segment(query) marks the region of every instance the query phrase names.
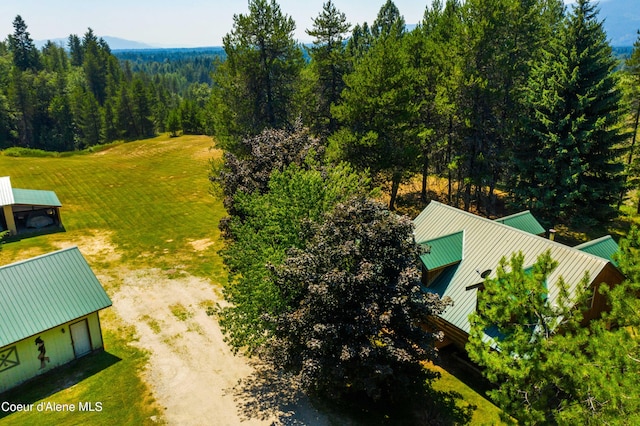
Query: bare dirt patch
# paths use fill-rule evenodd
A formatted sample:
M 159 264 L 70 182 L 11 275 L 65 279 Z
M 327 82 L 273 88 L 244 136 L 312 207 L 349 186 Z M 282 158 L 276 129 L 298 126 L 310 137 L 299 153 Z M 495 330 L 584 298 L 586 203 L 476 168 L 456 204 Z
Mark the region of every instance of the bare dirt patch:
M 148 366 L 143 377 L 150 385 L 158 402 L 165 410 L 165 420 L 170 424 L 180 425 L 295 424 L 328 425 L 328 420 L 307 402 L 299 400 L 282 408 L 270 406 L 256 408 L 249 400 L 261 397 L 243 389 L 241 382 L 250 382 L 255 375 L 255 370 L 244 356 L 233 354 L 225 343 L 219 326 L 210 308 L 220 301 L 219 296 L 210 282 L 204 279 L 188 276 L 171 279 L 158 269 L 136 270 L 121 270 L 118 289 L 112 296 L 113 308 L 119 317 L 127 323 L 135 326 L 139 339 L 135 344 L 149 352 L 150 356 Z
M 216 243 L 212 240 L 207 238 L 208 239 L 204 239 L 189 241 L 189 243 L 193 248 L 195 251 L 199 252 L 204 251 L 211 246 L 215 244 Z
M 73 241 L 62 240 L 53 242 L 54 245 L 60 249 L 77 246 L 83 255 L 91 262 L 115 262 L 120 260 L 121 254 L 117 251 L 115 246 L 112 242 L 112 232 L 100 231 L 91 231 L 91 236 L 75 236 Z

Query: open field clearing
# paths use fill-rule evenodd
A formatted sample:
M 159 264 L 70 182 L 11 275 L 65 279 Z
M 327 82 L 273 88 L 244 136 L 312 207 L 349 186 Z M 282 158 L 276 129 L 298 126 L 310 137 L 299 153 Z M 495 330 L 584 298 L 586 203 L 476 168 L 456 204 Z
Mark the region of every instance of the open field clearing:
M 106 353 L 84 358 L 71 367 L 51 375 L 51 386 L 28 384 L 6 395 L 30 402 L 49 401 L 63 404 L 91 401 L 104 403 L 102 412 L 19 413 L 0 418 L 0 423 L 20 425 L 123 424 L 230 425 L 239 424 L 344 424 L 334 416 L 323 415 L 306 400 L 251 404 L 265 395 L 252 394 L 238 384 L 251 382 L 254 370 L 246 358 L 232 353 L 225 343 L 213 313 L 215 305 L 222 302 L 221 285 L 227 278 L 218 251 L 222 247 L 217 223 L 225 213 L 221 202 L 209 193 L 208 171 L 210 159 L 221 154 L 211 148 L 211 138 L 203 136 L 162 137 L 118 145 L 98 153 L 57 158 L 17 158 L 0 156 L 0 176 L 10 176 L 14 187 L 55 191 L 63 205 L 61 215 L 66 231 L 10 241 L 0 250 L 0 264 L 6 264 L 74 245 L 79 247 L 113 301 L 114 306 L 103 312 L 101 317 Z M 478 410 L 478 423 L 497 422 L 497 409 L 475 393 L 474 405 L 485 404 L 488 408 Z M 471 390 L 459 391 L 464 385 L 445 372 L 442 387 L 468 395 Z

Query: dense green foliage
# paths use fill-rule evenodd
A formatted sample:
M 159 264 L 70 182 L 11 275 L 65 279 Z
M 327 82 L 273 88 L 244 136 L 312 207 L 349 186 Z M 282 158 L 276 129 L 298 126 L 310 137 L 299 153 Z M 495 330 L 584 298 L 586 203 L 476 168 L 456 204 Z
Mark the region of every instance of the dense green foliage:
M 303 65 L 302 51 L 293 38 L 295 24 L 292 18 L 283 13 L 275 0 L 249 0 L 249 13 L 234 15 L 233 30 L 223 38 L 224 47 L 227 59 L 218 69 L 214 77 L 215 83 L 214 99 L 215 109 L 215 126 L 216 136 L 230 148 L 245 136 L 258 134 L 265 128 L 282 128 L 291 127 L 295 120 L 292 108 L 294 95 L 300 71 Z
M 429 389 L 429 381 L 438 375 L 420 363 L 435 358 L 434 340 L 437 334 L 425 331 L 421 326 L 428 316 L 442 312 L 445 305 L 436 295 L 424 295 L 420 288 L 420 273 L 416 265 L 419 250 L 413 239 L 413 225 L 408 218 L 395 215 L 378 202 L 369 199 L 370 180 L 347 164 L 325 165 L 323 156 L 314 150 L 317 143 L 304 128 L 292 132 L 267 130 L 242 142 L 246 155 L 242 157 L 226 153 L 223 165 L 213 165 L 211 178 L 226 195 L 231 216 L 220 223 L 227 244 L 221 253 L 230 274 L 223 293 L 228 304 L 219 310 L 219 319 L 227 340 L 234 349 L 259 355 L 279 370 L 287 372 L 306 392 L 368 410 L 376 404 L 376 412 L 386 413 L 408 406 L 412 411 L 402 416 L 412 417 L 414 408 L 423 410 Z M 433 393 L 442 399 L 450 396 Z
M 0 43 L 0 148 L 14 146 L 52 151 L 71 151 L 114 141 L 147 138 L 168 130 L 169 123 L 174 134 L 181 130 L 185 133 L 197 134 L 210 133 L 211 125 L 207 109 L 211 94 L 209 74 L 212 68 L 213 58 L 194 58 L 190 61 L 174 62 L 134 64 L 135 72 L 129 62 L 119 62 L 103 39 L 97 37 L 90 28 L 81 39 L 76 35 L 69 35 L 67 50 L 49 41 L 40 51 L 36 48 L 21 17 L 17 16 L 14 21 L 14 34 L 9 36 L 7 42 Z
M 612 73 L 616 65 L 601 24 L 597 20 L 595 7 L 587 1 L 580 0 L 560 31 L 560 36 L 544 49 L 544 60 L 535 66 L 529 81 L 528 102 L 532 112 L 528 120 L 528 128 L 516 151 L 519 157 L 516 173 L 520 178 L 516 186 L 517 201 L 535 211 L 548 224 L 562 222 L 576 225 L 605 220 L 611 217 L 623 180 L 619 149 L 626 136 L 619 130 L 620 116 L 620 91 L 616 90 L 616 80 Z
M 430 3 L 416 29 L 407 32 L 403 15 L 391 0 L 384 2 L 374 22 L 351 25 L 331 0 L 327 1 L 306 32 L 315 39 L 305 49 L 293 40 L 294 22 L 274 0 L 255 0 L 248 3 L 248 13 L 237 14 L 222 48 L 191 51 L 110 52 L 107 45 L 89 30 L 84 37 L 69 36 L 69 53 L 51 43 L 39 51 L 32 45 L 24 21 L 16 19 L 14 33 L 0 47 L 0 146 L 20 146 L 50 150 L 71 150 L 114 140 L 145 137 L 156 132 L 214 134 L 221 145 L 237 152 L 241 141 L 268 128 L 292 130 L 297 119 L 325 144 L 332 140 L 331 157 L 337 161 L 348 160 L 380 182 L 389 192 L 393 208 L 400 182 L 422 173 L 422 200 L 428 201 L 427 176 L 435 174 L 448 180 L 446 199 L 451 203 L 491 215 L 497 211 L 499 190 L 518 208 L 529 208 L 549 224 L 589 225 L 609 219 L 615 212 L 611 206 L 624 198 L 621 164 L 627 159 L 629 175 L 637 175 L 632 148 L 627 158 L 623 150 L 636 145 L 625 129 L 635 130 L 636 104 L 633 55 L 624 67 L 617 63 L 604 34 L 595 6 L 588 0 L 565 6 L 561 0 L 437 0 Z M 628 95 L 621 104 L 619 81 Z
M 350 27 L 345 14 L 336 9 L 332 1 L 324 3 L 322 12 L 313 20 L 313 28 L 305 32 L 314 37 L 313 46 L 307 49 L 312 60 L 308 66 L 311 76 L 311 84 L 302 84 L 302 102 L 311 102 L 312 106 L 302 107 L 302 112 L 311 129 L 319 135 L 325 137 L 337 130 L 337 122 L 331 111 L 331 106 L 340 103 L 341 93 L 345 86 L 344 76 L 351 69 L 345 45 L 345 36 Z
M 565 283 L 559 280 L 559 294 L 553 302 L 549 301 L 546 280 L 557 264 L 548 253 L 541 255 L 531 269 L 523 269 L 524 260 L 521 255 L 514 255 L 508 263 L 503 258 L 495 279 L 486 280 L 484 289 L 479 296 L 478 312 L 471 317 L 472 329 L 467 349 L 471 358 L 484 368 L 484 374 L 497 388 L 489 393 L 493 400 L 510 414 L 525 424 L 632 424 L 637 422 L 640 401 L 635 390 L 640 382 L 639 343 L 637 339 L 638 322 L 638 232 L 634 228 L 627 239 L 621 241 L 620 266 L 629 279 L 612 289 L 602 286 L 612 310 L 585 326 L 580 326 L 586 293 L 579 290 L 587 288 L 588 278 L 577 284 L 578 294 L 571 296 Z M 493 341 L 484 340 L 485 332 L 492 337 Z
M 316 222 L 304 247 L 290 250 L 286 259 L 275 270 L 277 287 L 288 298 L 288 309 L 276 318 L 275 340 L 270 344 L 275 363 L 294 371 L 305 389 L 343 403 L 368 405 L 372 401 L 385 407 L 409 404 L 424 396 L 425 382 L 434 374 L 423 367 L 419 361 L 435 359 L 434 335 L 420 327 L 420 321 L 442 312 L 445 306 L 436 295 L 423 293 L 420 288 L 420 272 L 415 264 L 420 251 L 412 238 L 413 226 L 408 218 L 395 215 L 378 202 L 360 197 L 338 204 L 320 223 Z

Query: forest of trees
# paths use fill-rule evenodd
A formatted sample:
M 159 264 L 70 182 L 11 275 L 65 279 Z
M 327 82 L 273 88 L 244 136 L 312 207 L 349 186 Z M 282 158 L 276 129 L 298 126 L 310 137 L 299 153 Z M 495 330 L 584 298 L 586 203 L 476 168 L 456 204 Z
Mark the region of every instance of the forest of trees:
M 150 137 L 165 131 L 199 134 L 212 133 L 207 123 L 207 107 L 211 91 L 211 74 L 215 59 L 214 55 L 188 59 L 179 58 L 172 63 L 165 63 L 136 60 L 122 53 L 127 60 L 119 60 L 111 51 L 108 45 L 89 28 L 82 38 L 71 34 L 65 47 L 49 42 L 40 51 L 36 48 L 23 19 L 18 15 L 13 22 L 14 31 L 5 42 L 0 43 L 0 149 L 13 146 L 59 152 L 81 149 L 118 140 L 132 140 Z

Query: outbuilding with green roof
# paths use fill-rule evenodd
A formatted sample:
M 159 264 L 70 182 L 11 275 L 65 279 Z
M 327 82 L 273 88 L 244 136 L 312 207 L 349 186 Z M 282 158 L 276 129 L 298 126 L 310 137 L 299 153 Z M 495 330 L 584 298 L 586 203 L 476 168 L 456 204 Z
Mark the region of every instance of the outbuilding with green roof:
M 23 261 L 0 267 L 0 355 L 0 393 L 12 388 L 41 374 L 92 352 L 104 348 L 98 312 L 113 304 L 95 275 L 76 246 Z
M 62 228 L 62 223 L 60 213 L 60 209 L 62 205 L 55 192 L 48 190 L 25 189 L 13 188 L 10 177 L 0 177 L 0 230 L 8 230 L 10 234 L 15 235 L 30 230 L 37 230 L 51 226 Z

